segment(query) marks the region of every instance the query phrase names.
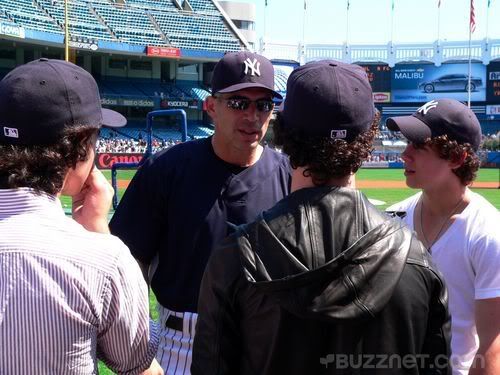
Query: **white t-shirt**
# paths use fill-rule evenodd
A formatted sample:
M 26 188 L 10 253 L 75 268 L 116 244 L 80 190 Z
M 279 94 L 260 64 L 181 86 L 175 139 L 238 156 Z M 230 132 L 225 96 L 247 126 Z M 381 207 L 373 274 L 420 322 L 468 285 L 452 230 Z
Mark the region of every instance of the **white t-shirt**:
M 452 318 L 452 339 L 451 343 L 453 375 L 467 374 L 479 345 L 475 322 L 475 300 L 486 299 L 500 297 L 500 236 L 499 232 L 500 214 L 488 201 L 478 194 L 469 191 L 471 199 L 469 204 L 446 231 L 432 246 L 432 257 L 439 270 L 443 275 L 448 288 L 449 296 L 449 307 Z M 408 215 L 403 219 L 411 229 L 415 229 L 414 222 L 414 211 L 421 194 L 421 192 L 388 208 L 387 211 L 406 211 Z

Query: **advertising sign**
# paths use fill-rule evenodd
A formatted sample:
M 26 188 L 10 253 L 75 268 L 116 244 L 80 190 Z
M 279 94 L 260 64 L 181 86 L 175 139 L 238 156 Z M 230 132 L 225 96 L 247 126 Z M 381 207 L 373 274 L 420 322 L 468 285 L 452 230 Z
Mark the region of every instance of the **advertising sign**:
M 179 48 L 171 47 L 163 47 L 151 46 L 147 46 L 146 52 L 147 56 L 169 57 L 174 58 L 178 58 L 181 56 L 181 52 Z
M 117 98 L 101 97 L 101 105 L 116 106 L 122 106 L 143 107 L 154 107 L 154 101 L 149 99 L 139 98 Z
M 433 99 L 444 98 L 450 98 L 462 101 L 467 101 L 468 97 L 468 63 L 460 63 L 458 64 L 444 64 L 438 67 L 432 64 L 403 64 L 397 65 L 392 69 L 391 80 L 392 102 L 426 102 Z M 471 67 L 471 81 L 470 85 L 471 93 L 471 101 L 486 101 L 486 66 L 480 63 L 474 63 Z
M 97 40 L 90 39 L 77 37 L 70 37 L 69 40 L 68 44 L 70 48 L 85 49 L 95 51 L 98 49 L 98 44 Z
M 486 108 L 486 115 L 498 117 L 500 117 L 500 105 L 487 105 Z
M 364 68 L 367 74 L 369 80 L 372 87 L 373 95 L 374 102 L 379 103 L 389 103 L 391 100 L 391 68 L 387 65 L 360 64 L 360 66 Z
M 143 154 L 137 153 L 99 153 L 96 155 L 95 162 L 96 166 L 100 169 L 109 169 L 116 163 L 138 163 L 143 159 Z
M 487 67 L 487 102 L 500 103 L 500 62 L 491 62 Z
M 198 100 L 186 100 L 166 99 L 162 99 L 160 103 L 160 107 L 163 108 L 172 108 L 170 109 L 179 108 L 186 108 L 197 109 L 198 107 Z
M 0 34 L 21 38 L 25 39 L 25 32 L 24 28 L 12 23 L 4 22 L 0 22 Z

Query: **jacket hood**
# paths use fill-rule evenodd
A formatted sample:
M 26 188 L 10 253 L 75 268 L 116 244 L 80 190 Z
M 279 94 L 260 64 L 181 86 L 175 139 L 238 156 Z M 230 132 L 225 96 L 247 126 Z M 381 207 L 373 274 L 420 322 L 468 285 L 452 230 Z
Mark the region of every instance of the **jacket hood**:
M 265 212 L 253 223 L 240 227 L 237 239 L 244 272 L 248 281 L 253 284 L 258 292 L 265 294 L 279 303 L 283 308 L 300 317 L 326 320 L 349 319 L 373 316 L 387 304 L 402 273 L 411 244 L 411 233 L 398 218 L 390 218 L 373 206 L 361 192 L 352 189 L 335 187 L 304 188 L 293 193 Z

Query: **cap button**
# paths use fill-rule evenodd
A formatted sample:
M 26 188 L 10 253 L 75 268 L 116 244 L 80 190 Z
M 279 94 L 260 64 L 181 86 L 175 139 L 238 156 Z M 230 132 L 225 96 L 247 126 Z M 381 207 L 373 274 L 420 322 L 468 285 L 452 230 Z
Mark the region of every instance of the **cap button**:
M 39 61 L 47 61 L 50 59 L 46 58 L 40 58 Z

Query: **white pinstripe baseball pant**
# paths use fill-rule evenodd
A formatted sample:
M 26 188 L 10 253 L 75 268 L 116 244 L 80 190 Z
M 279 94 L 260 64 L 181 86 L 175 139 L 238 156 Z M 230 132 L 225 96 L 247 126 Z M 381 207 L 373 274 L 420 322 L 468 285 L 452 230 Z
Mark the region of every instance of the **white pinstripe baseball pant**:
M 160 317 L 161 330 L 160 335 L 160 341 L 157 353 L 156 358 L 165 372 L 165 375 L 189 375 L 192 358 L 192 351 L 195 332 L 195 328 L 198 314 L 187 312 L 174 312 L 158 304 L 158 309 Z M 176 318 L 175 322 L 179 324 L 180 329 L 182 325 L 182 330 L 167 327 L 172 323 L 167 324 L 167 321 L 171 315 Z M 169 322 L 173 321 L 172 317 Z

